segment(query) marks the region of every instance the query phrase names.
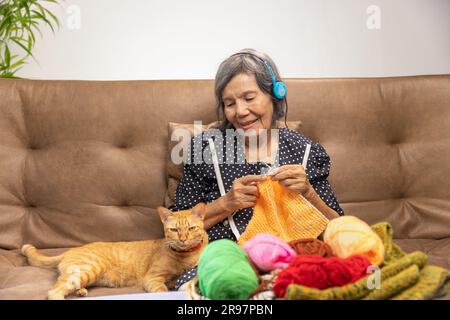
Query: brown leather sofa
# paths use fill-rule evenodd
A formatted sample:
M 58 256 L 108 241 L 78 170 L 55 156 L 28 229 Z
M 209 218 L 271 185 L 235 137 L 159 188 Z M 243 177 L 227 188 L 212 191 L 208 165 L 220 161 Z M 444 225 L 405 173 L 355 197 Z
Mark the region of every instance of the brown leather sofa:
M 190 123 L 201 119 L 205 124 L 216 120 L 212 80 L 160 81 L 56 81 L 0 80 L 0 299 L 43 299 L 57 277 L 56 271 L 28 266 L 18 250 L 23 243 L 31 243 L 50 254 L 93 241 L 124 241 L 162 237 L 161 223 L 154 209 L 163 203 L 167 186 L 166 165 L 168 150 L 168 122 Z M 329 180 L 346 214 L 356 215 L 368 222 L 389 221 L 394 227 L 396 241 L 405 251 L 422 250 L 429 255 L 430 262 L 450 269 L 450 75 L 384 78 L 288 79 L 289 120 L 302 120 L 304 134 L 323 145 L 331 156 L 332 166 Z M 90 291 L 90 296 L 142 292 L 138 288 L 95 288 Z

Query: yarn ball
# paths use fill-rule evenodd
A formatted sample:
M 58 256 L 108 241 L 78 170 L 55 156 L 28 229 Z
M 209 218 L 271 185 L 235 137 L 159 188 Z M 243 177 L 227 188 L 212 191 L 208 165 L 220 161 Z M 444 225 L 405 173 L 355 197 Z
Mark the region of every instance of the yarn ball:
M 273 290 L 277 297 L 283 298 L 286 292 L 288 285 L 293 284 L 298 284 L 313 288 L 322 289 L 344 285 L 355 281 L 366 275 L 367 267 L 371 265 L 370 261 L 365 256 L 353 256 L 347 259 L 343 259 L 336 257 L 325 258 L 318 255 L 297 255 L 291 262 L 288 267 L 281 271 L 277 277 L 274 285 Z
M 383 243 L 381 239 L 371 228 L 368 224 L 354 216 L 343 216 L 330 221 L 324 233 L 324 240 L 331 248 L 334 254 L 335 255 L 341 258 L 346 258 L 355 255 L 365 255 L 373 265 L 380 265 L 383 261 L 385 252 Z
M 243 248 L 247 253 L 252 261 L 259 270 L 266 272 L 281 268 L 285 268 L 296 254 L 296 252 L 285 242 L 279 238 L 273 235 L 265 233 L 261 233 L 249 239 L 244 245 Z
M 200 255 L 198 265 L 198 270 L 197 274 L 199 283 L 199 287 L 201 294 L 211 299 L 218 300 L 224 300 L 231 299 L 244 300 L 249 298 L 252 293 L 259 285 L 259 280 L 249 261 L 248 261 L 246 252 L 234 242 L 228 239 L 222 239 L 211 242 L 207 245 Z
M 305 239 L 300 239 L 289 242 L 289 245 L 295 250 L 297 254 L 308 255 L 319 255 L 323 257 L 329 257 L 333 256 L 332 250 L 329 245 L 322 241 L 318 239 L 314 238 L 309 238 Z

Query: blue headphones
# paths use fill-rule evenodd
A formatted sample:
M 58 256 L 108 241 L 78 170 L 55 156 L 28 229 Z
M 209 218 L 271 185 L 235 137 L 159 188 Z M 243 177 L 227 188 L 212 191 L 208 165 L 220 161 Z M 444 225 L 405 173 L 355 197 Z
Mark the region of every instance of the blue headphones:
M 281 81 L 277 81 L 276 78 L 275 73 L 274 73 L 272 68 L 268 62 L 256 55 L 250 52 L 241 52 L 234 54 L 230 57 L 237 55 L 250 55 L 254 57 L 263 63 L 268 71 L 272 79 L 272 91 L 273 95 L 276 99 L 281 100 L 285 98 L 286 97 L 287 89 L 285 84 Z

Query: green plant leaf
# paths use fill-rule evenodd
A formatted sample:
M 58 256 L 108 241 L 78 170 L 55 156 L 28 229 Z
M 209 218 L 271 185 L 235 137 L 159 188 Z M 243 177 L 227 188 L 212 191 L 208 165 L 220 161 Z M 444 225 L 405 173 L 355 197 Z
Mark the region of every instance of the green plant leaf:
M 10 51 L 7 45 L 6 44 L 4 51 L 4 62 L 6 66 L 9 66 L 11 61 L 11 58 Z
M 38 31 L 41 37 L 43 37 L 43 35 L 39 27 L 39 23 L 38 23 L 35 21 L 31 21 L 31 27 L 32 27 Z
M 20 42 L 22 41 L 26 41 L 25 39 L 14 37 L 10 37 L 11 41 L 12 41 L 18 45 L 29 55 L 33 57 L 33 55 L 30 49 L 25 45 Z M 28 46 L 28 41 L 27 44 Z
M 49 9 L 44 8 L 44 11 L 53 19 L 55 23 L 58 27 L 59 29 L 60 27 L 60 23 L 58 19 L 53 13 L 48 10 Z
M 23 60 L 24 59 L 20 60 L 16 62 L 10 66 L 10 69 L 13 69 L 23 65 L 24 63 L 25 65 L 25 61 Z
M 7 15 L 0 24 L 0 35 L 3 36 L 3 34 L 8 34 L 8 29 L 11 29 L 12 27 L 12 19 L 10 15 Z
M 33 31 L 29 25 L 28 25 L 26 26 L 25 27 L 25 28 L 27 31 L 29 37 L 31 37 L 33 43 L 33 47 L 35 42 L 36 42 L 36 39 Z
M 41 30 L 43 26 L 49 27 L 55 34 L 55 27 L 61 28 L 58 18 L 43 4 L 48 3 L 60 4 L 61 0 L 0 0 L 0 77 L 8 77 L 15 78 L 15 73 L 27 63 L 26 61 L 30 56 L 37 62 L 32 52 L 37 39 L 36 36 L 36 31 L 43 37 Z M 11 55 L 11 50 L 15 49 L 16 44 L 19 47 L 18 54 Z
M 34 13 L 34 17 L 37 17 L 44 21 L 52 30 L 54 34 L 55 31 L 52 24 L 47 18 L 44 13 L 44 16 L 42 13 L 35 10 L 32 10 L 32 13 Z
M 26 63 L 25 59 L 22 59 L 18 61 L 11 65 L 9 69 L 10 69 L 10 71 L 14 74 L 22 68 L 25 63 L 26 65 Z

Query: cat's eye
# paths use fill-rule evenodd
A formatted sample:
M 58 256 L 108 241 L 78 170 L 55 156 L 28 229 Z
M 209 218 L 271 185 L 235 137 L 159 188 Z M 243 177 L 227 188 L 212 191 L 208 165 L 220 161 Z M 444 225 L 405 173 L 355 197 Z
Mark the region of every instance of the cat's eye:
M 178 232 L 178 229 L 176 228 L 170 228 L 168 229 L 172 232 Z
M 189 231 L 193 231 L 197 229 L 199 227 L 197 226 L 190 226 L 189 229 Z

